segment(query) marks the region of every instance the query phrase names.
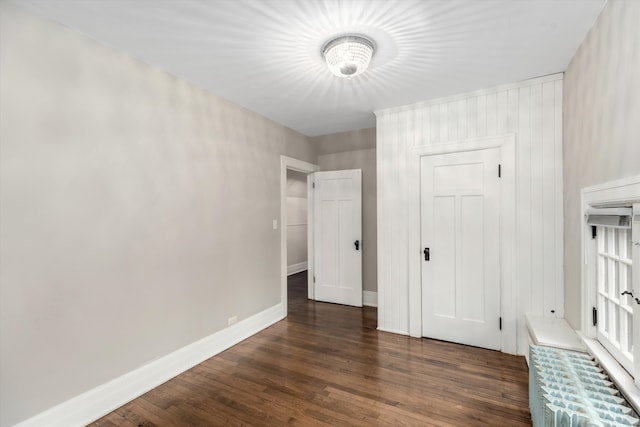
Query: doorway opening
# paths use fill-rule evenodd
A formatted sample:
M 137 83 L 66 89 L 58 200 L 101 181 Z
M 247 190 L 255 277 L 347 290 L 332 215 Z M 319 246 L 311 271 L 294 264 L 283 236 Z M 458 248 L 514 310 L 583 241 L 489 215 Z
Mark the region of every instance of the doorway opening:
M 307 296 L 308 245 L 308 205 L 307 174 L 296 170 L 287 169 L 287 181 L 286 208 L 287 222 L 282 224 L 282 228 L 286 228 L 287 260 L 288 304 L 292 295 Z M 288 311 L 292 309 L 289 304 Z
M 289 275 L 300 273 L 308 269 L 310 260 L 312 260 L 312 247 L 309 237 L 307 217 L 307 175 L 320 170 L 317 165 L 281 155 L 281 217 L 280 221 L 281 237 L 281 294 L 282 316 L 286 318 L 288 311 L 288 293 L 287 280 Z

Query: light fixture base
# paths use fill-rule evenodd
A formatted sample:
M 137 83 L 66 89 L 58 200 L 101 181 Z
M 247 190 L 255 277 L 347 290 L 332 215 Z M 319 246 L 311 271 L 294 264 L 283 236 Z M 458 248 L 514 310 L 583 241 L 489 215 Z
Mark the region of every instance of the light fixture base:
M 322 51 L 322 55 L 330 71 L 336 76 L 346 78 L 351 78 L 361 74 L 368 68 L 374 52 L 375 48 L 373 41 L 361 35 L 349 34 L 337 37 L 330 40 L 323 45 Z

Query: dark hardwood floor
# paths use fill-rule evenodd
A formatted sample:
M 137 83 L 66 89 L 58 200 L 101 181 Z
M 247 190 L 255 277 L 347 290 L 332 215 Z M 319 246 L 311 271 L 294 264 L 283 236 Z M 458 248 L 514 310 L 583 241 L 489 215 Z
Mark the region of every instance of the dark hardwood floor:
M 376 309 L 367 307 L 361 309 L 306 300 L 306 273 L 298 273 L 289 279 L 289 314 L 287 318 L 224 352 L 208 360 L 127 404 L 96 422 L 94 426 L 207 426 L 211 425 L 250 426 L 306 425 L 359 426 L 379 425 L 454 426 L 531 426 L 528 407 L 527 372 L 524 358 L 435 340 L 412 338 L 376 331 Z

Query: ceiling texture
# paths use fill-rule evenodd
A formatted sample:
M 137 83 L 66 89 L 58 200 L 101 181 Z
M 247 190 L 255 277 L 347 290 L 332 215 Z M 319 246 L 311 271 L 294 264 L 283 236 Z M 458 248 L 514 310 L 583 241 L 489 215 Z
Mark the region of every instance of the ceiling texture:
M 217 0 L 17 0 L 46 16 L 143 61 L 309 136 L 314 136 L 375 126 L 374 111 L 564 71 L 607 0 Z M 373 40 L 376 48 L 370 69 L 362 75 L 349 80 L 333 76 L 324 64 L 321 54 L 322 45 L 331 38 L 346 33 L 361 34 Z

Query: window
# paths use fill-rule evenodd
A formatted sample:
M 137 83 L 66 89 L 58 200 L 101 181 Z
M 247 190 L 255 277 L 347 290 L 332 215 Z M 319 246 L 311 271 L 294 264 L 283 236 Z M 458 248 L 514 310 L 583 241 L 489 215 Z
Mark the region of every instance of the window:
M 604 360 L 610 360 L 613 365 L 604 367 L 609 371 L 613 369 L 628 373 L 633 378 L 629 380 L 640 388 L 640 175 L 583 189 L 581 195 L 583 233 L 582 238 L 583 259 L 582 280 L 582 309 L 583 315 L 581 332 L 590 351 L 605 365 Z
M 633 372 L 633 305 L 635 301 L 633 296 L 632 279 L 632 244 L 630 228 L 619 228 L 593 225 L 596 229 L 596 259 L 595 263 L 596 277 L 597 327 L 597 338 L 610 353 L 629 371 Z

